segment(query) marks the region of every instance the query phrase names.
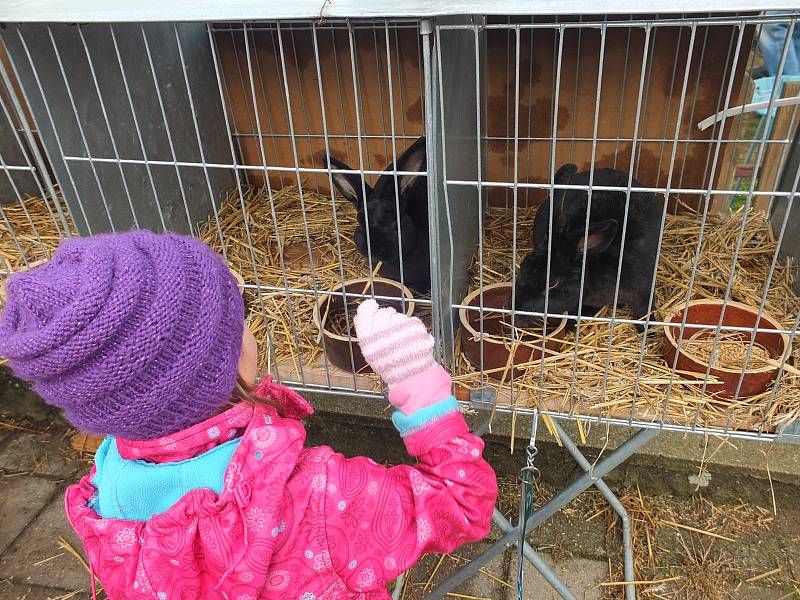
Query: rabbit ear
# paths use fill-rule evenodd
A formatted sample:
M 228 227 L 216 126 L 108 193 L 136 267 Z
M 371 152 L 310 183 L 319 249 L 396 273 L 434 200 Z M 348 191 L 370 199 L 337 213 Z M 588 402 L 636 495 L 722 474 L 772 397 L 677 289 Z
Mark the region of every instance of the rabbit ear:
M 588 255 L 601 253 L 607 249 L 615 238 L 618 227 L 618 221 L 615 219 L 609 219 L 590 226 L 586 239 L 581 235 L 577 248 L 577 254 L 579 258 L 583 258 L 584 246 L 585 241 Z
M 372 192 L 372 188 L 364 181 L 362 189 L 362 177 L 358 174 L 354 172 L 352 174 L 332 173 L 332 179 L 335 186 L 340 193 L 348 200 L 354 204 L 360 209 L 363 205 L 363 199 L 362 190 L 366 190 L 367 201 L 371 200 Z M 325 166 L 330 169 L 346 170 L 353 171 L 349 166 L 327 155 Z
M 566 163 L 559 168 L 556 172 L 554 176 L 554 184 L 563 184 L 568 185 L 571 179 L 577 171 L 577 165 L 570 163 Z
M 570 183 L 571 179 L 577 171 L 577 165 L 570 163 L 566 163 L 560 167 L 556 173 L 555 172 L 553 183 L 557 185 L 567 185 Z M 556 189 L 554 192 L 554 206 L 557 207 L 556 215 L 563 216 L 564 212 L 564 208 L 563 204 L 566 196 L 567 190 L 563 189 Z
M 421 137 L 413 144 L 398 158 L 396 170 L 399 171 L 422 172 L 426 171 L 426 142 L 425 137 Z M 422 174 L 420 175 L 398 175 L 397 184 L 401 207 L 404 205 L 404 198 L 414 185 L 417 182 L 426 175 Z M 393 180 L 394 175 L 385 175 L 383 176 Z M 390 182 L 390 189 L 393 188 L 393 182 Z M 391 166 L 386 170 L 392 170 Z

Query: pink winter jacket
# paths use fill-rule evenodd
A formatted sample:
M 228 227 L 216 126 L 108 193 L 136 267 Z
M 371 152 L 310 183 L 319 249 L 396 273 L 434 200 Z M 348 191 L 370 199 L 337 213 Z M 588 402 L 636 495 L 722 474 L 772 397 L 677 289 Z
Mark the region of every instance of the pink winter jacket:
M 349 459 L 327 447 L 304 448 L 305 432 L 300 420 L 314 411 L 297 393 L 266 380 L 257 393 L 274 398 L 282 407 L 280 413 L 269 407 L 244 403 L 168 438 L 135 442 L 116 441 L 123 458 L 162 462 L 188 459 L 238 435 L 242 437 L 226 470 L 223 491 L 218 495 L 209 489 L 196 489 L 182 496 L 170 509 L 145 521 L 103 519 L 88 504 L 96 490 L 91 482 L 92 472 L 66 491 L 66 516 L 82 540 L 91 569 L 98 576 L 110 600 L 247 600 L 284 599 L 315 600 L 349 598 L 386 599 L 388 583 L 413 565 L 424 552 L 447 553 L 464 543 L 482 539 L 488 532 L 497 492 L 495 473 L 482 457 L 483 440 L 470 433 L 460 413 L 450 413 L 404 439 L 408 452 L 419 460 L 415 466 L 385 467 L 363 457 Z

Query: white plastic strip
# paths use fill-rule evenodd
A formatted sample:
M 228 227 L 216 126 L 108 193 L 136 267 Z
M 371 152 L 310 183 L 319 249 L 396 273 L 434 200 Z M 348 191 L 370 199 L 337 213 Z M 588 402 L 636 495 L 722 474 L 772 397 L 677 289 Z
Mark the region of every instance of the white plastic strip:
M 767 108 L 770 104 L 769 100 L 760 102 L 746 104 L 733 107 L 715 114 L 698 123 L 698 127 L 701 131 L 706 129 L 716 123 L 728 117 Z M 776 99 L 772 104 L 773 108 L 800 104 L 800 96 L 779 99 Z

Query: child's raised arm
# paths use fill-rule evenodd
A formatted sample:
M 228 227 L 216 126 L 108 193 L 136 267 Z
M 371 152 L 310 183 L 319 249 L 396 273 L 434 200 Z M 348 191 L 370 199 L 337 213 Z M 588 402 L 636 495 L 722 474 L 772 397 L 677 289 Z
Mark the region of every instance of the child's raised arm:
M 403 438 L 409 454 L 417 458 L 416 466 L 403 465 L 387 468 L 363 457 L 348 459 L 338 453 L 330 456 L 327 466 L 327 488 L 325 533 L 333 565 L 349 589 L 362 593 L 386 587 L 387 582 L 409 568 L 426 552 L 446 553 L 465 543 L 481 539 L 488 533 L 497 493 L 495 473 L 482 456 L 483 442 L 478 436 L 471 434 L 452 394 L 450 376 L 433 358 L 433 340 L 419 319 L 406 317 L 390 308 L 381 308 L 370 299 L 360 306 L 356 320 L 357 335 L 365 358 L 389 386 L 389 399 L 398 410 L 393 416 L 393 422 Z

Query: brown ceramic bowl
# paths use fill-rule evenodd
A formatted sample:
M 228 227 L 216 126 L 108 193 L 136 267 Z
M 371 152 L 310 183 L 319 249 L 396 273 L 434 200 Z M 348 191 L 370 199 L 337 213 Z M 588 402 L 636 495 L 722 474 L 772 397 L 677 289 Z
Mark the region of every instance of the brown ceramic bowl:
M 709 374 L 722 383 L 709 383 L 706 388 L 706 393 L 725 399 L 734 399 L 740 378 L 742 381 L 738 398 L 748 398 L 764 392 L 775 380 L 781 362 L 790 356 L 791 349 L 787 335 L 777 332 L 762 331 L 755 334 L 755 343 L 764 347 L 778 364 L 746 369 L 742 378 L 742 368 L 735 369 L 716 367 L 710 369 Z M 670 367 L 675 359 L 681 322 L 686 312 L 686 324 L 707 325 L 711 328 L 716 327 L 719 322 L 723 304 L 723 300 L 696 300 L 680 306 L 667 321 L 671 325 L 665 326 L 666 339 L 664 345 L 664 356 Z M 754 328 L 757 320 L 757 309 L 740 303 L 728 301 L 722 325 L 728 326 Z M 677 370 L 693 372 L 705 377 L 709 363 L 687 353 L 681 346 L 676 365 Z M 763 311 L 758 329 L 782 329 L 780 323 L 772 316 Z M 683 340 L 687 340 L 700 330 L 696 328 L 684 328 Z M 748 344 L 750 334 L 743 332 Z
M 503 325 L 497 317 L 497 313 L 483 314 L 483 370 L 489 372 L 488 376 L 498 380 L 502 380 L 511 352 L 510 328 Z M 473 366 L 480 369 L 481 361 L 481 316 L 479 311 L 461 308 L 459 314 L 461 329 L 461 350 Z M 483 286 L 483 308 L 505 308 L 512 291 L 512 283 L 500 283 Z M 513 364 L 517 365 L 539 360 L 542 354 L 541 339 L 532 338 L 529 342 L 523 341 L 518 344 L 514 353 Z M 546 350 L 557 351 L 562 348 L 562 338 L 568 320 L 552 318 L 548 320 L 548 332 L 545 342 Z M 475 290 L 464 298 L 462 305 L 479 308 L 481 304 L 480 290 Z M 515 369 L 515 377 L 521 373 L 522 369 Z
M 320 340 L 324 336 L 327 359 L 335 366 L 346 371 L 360 373 L 372 373 L 362 353 L 356 337 L 353 322 L 361 298 L 347 298 L 347 312 L 351 326 L 350 338 L 332 330 L 332 320 L 345 314 L 344 298 L 340 295 L 343 287 L 346 293 L 371 294 L 370 277 L 347 280 L 342 287 L 341 283 L 330 290 L 331 294 L 321 295 L 317 301 L 313 315 L 314 324 L 321 333 Z M 373 276 L 374 295 L 396 298 L 392 300 L 377 300 L 381 306 L 392 306 L 400 313 L 404 307 L 400 297 L 405 297 L 405 313 L 412 317 L 415 307 L 411 291 L 396 281 Z

